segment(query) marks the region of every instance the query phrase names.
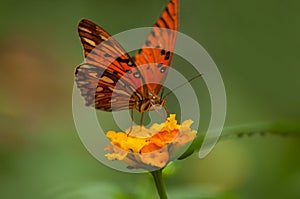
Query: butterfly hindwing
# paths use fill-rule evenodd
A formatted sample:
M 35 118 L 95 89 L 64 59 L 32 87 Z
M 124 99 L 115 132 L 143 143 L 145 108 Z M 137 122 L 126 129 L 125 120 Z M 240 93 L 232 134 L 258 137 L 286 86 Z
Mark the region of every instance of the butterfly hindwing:
M 122 110 L 134 108 L 134 101 L 138 99 L 138 95 L 136 95 L 135 90 L 116 75 L 107 70 L 102 71 L 96 66 L 87 63 L 83 63 L 77 67 L 75 73 L 76 77 L 77 87 L 79 88 L 87 106 L 91 106 L 101 110 L 107 111 Z

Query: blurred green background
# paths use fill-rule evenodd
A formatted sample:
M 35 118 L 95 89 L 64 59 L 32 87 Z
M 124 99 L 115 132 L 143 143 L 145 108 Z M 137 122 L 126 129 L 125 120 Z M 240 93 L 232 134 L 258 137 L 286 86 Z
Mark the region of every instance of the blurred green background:
M 0 57 L 1 63 L 0 96 L 0 199 L 28 198 L 83 199 L 106 198 L 157 198 L 154 186 L 148 174 L 126 174 L 107 168 L 94 159 L 81 144 L 73 123 L 71 105 L 74 67 L 83 61 L 83 53 L 77 33 L 77 24 L 80 19 L 87 18 L 102 26 L 112 34 L 116 34 L 124 30 L 152 25 L 168 2 L 167 0 L 141 0 L 31 1 L 1 1 L 0 10 Z M 204 46 L 216 63 L 224 79 L 228 98 L 228 110 L 226 127 L 262 122 L 285 121 L 300 121 L 300 83 L 299 79 L 300 67 L 299 54 L 300 38 L 300 2 L 295 0 L 282 1 L 278 0 L 251 1 L 181 0 L 180 31 L 192 37 Z M 170 198 L 219 198 L 226 199 L 271 198 L 300 198 L 300 140 L 298 136 L 281 137 L 268 135 L 264 137 L 258 135 L 248 138 L 227 140 L 219 143 L 205 159 L 199 160 L 196 154 L 183 161 L 178 161 L 170 167 L 166 181 Z M 176 65 L 176 58 L 172 64 Z

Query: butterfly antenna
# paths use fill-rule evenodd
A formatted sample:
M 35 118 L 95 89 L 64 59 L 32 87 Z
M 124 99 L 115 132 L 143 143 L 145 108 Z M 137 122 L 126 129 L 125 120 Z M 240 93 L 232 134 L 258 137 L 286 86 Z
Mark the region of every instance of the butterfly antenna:
M 196 79 L 202 76 L 204 74 L 199 74 L 197 75 L 186 82 L 180 85 L 179 85 L 171 90 L 165 94 L 164 98 L 165 98 L 169 95 L 175 90 L 182 87 L 187 84 Z

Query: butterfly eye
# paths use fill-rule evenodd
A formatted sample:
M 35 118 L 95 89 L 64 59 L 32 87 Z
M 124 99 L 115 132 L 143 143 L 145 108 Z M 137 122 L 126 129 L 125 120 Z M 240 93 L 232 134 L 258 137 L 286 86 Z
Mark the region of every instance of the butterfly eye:
M 166 67 L 162 67 L 160 70 L 161 73 L 164 73 L 166 71 Z
M 140 78 L 141 76 L 139 72 L 136 72 L 133 74 L 135 78 Z

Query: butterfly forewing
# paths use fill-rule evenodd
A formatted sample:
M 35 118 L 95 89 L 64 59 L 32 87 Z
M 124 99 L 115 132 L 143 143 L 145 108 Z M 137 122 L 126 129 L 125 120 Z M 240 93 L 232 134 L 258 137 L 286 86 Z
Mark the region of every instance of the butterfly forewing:
M 78 30 L 84 50 L 86 62 L 76 68 L 76 72 L 75 73 L 77 86 L 81 91 L 81 93 L 85 100 L 87 106 L 94 106 L 95 108 L 107 111 L 128 109 L 133 107 L 133 101 L 141 99 L 142 94 L 137 92 L 148 92 L 145 89 L 135 90 L 139 87 L 144 84 L 142 78 L 133 78 L 134 74 L 140 73 L 134 62 L 117 41 L 110 36 L 105 30 L 92 22 L 87 20 L 83 20 L 79 22 Z M 116 90 L 116 85 L 119 81 L 121 82 Z M 126 99 L 123 95 L 127 92 Z M 115 92 L 112 100 L 113 90 Z M 111 106 L 113 102 L 114 107 Z M 128 94 L 130 97 L 128 100 Z
M 102 28 L 92 22 L 88 20 L 81 20 L 78 26 L 78 32 L 84 49 L 85 59 L 86 57 L 86 62 L 94 65 L 106 70 L 110 71 L 114 73 L 121 78 L 126 72 L 131 70 L 135 67 L 135 63 L 118 42 L 108 33 Z M 130 82 L 130 79 L 127 80 Z
M 178 0 L 173 0 L 169 2 L 166 8 L 157 21 L 154 26 L 146 41 L 139 52 L 135 56 L 134 58 L 136 65 L 145 65 L 145 67 L 142 67 L 141 70 L 146 82 L 156 82 L 154 83 L 147 83 L 148 90 L 154 92 L 152 93 L 158 94 L 166 78 L 168 71 L 168 66 L 170 66 L 173 53 L 175 47 L 176 39 L 178 28 Z

